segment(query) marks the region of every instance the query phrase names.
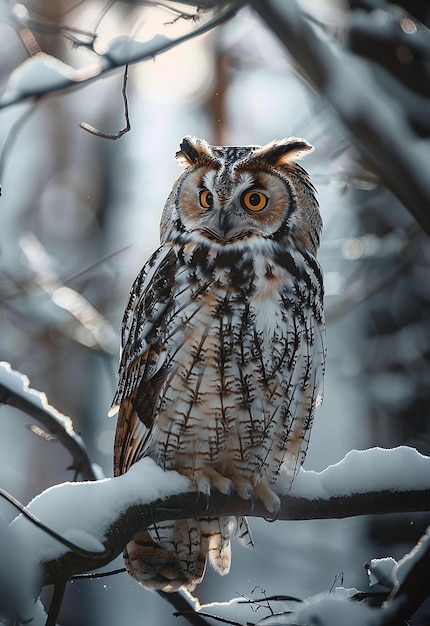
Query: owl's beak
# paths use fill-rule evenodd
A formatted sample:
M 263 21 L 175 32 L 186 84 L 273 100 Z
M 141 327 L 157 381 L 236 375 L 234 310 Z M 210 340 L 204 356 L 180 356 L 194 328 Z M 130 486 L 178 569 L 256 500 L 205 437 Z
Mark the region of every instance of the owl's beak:
M 221 212 L 219 216 L 219 223 L 218 221 L 219 232 L 222 237 L 225 238 L 231 229 L 232 227 L 231 219 L 229 217 L 225 212 Z

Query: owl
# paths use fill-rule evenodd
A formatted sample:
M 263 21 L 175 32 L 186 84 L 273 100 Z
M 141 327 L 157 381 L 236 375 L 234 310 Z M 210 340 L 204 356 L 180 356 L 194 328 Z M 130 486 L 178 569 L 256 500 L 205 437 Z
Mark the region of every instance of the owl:
M 325 354 L 322 271 L 316 259 L 322 225 L 315 189 L 298 159 L 314 149 L 306 140 L 292 137 L 262 146 L 220 147 L 192 137 L 185 137 L 175 157 L 185 169 L 173 186 L 161 216 L 161 245 L 142 268 L 132 287 L 122 324 L 119 381 L 111 412 L 119 410 L 114 449 L 114 473 L 119 476 L 142 457 L 150 457 L 165 470 L 175 470 L 191 479 L 205 495 L 215 489 L 227 495 L 236 492 L 242 499 L 259 499 L 275 517 L 281 505 L 274 488 L 281 471 L 292 481 L 305 457 L 316 406 L 320 403 Z M 230 539 L 235 535 L 245 544 L 253 545 L 246 518 L 223 516 L 160 522 L 135 535 L 123 551 L 127 571 L 145 587 L 171 593 L 182 588 L 192 591 L 203 578 L 207 561 L 221 574 L 229 572 L 231 557 Z

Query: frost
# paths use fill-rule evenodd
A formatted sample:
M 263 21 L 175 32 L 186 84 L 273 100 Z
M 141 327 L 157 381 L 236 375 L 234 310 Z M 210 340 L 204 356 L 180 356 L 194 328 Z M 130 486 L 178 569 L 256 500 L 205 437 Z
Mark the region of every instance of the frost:
M 313 499 L 324 497 L 336 497 L 372 491 L 388 490 L 405 491 L 425 490 L 430 488 L 430 457 L 421 455 L 416 449 L 404 446 L 391 449 L 375 448 L 360 451 L 352 450 L 338 463 L 330 466 L 321 472 L 300 470 L 293 484 L 291 492 L 295 496 Z M 276 488 L 278 493 L 284 493 L 288 490 L 282 476 Z

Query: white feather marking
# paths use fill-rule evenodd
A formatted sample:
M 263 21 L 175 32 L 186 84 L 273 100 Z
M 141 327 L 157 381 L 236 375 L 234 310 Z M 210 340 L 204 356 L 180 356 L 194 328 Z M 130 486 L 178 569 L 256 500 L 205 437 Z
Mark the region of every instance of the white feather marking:
M 216 171 L 214 170 L 210 170 L 205 173 L 205 174 L 203 178 L 203 181 L 205 188 L 213 193 L 214 189 L 214 180 L 216 175 Z

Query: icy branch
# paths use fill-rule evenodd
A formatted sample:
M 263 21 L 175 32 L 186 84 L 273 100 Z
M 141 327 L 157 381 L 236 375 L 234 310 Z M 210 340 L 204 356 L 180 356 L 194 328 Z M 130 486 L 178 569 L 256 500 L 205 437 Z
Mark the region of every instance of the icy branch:
M 235 496 L 229 498 L 214 491 L 208 502 L 203 495 L 197 493 L 192 482 L 175 472 L 164 472 L 151 460 L 147 458 L 137 463 L 123 476 L 94 482 L 66 483 L 52 487 L 35 498 L 27 509 L 45 524 L 68 539 L 88 550 L 94 549 L 94 555 L 86 557 L 76 554 L 46 535 L 22 516 L 18 516 L 11 525 L 22 541 L 30 541 L 34 568 L 42 562 L 44 570 L 43 585 L 106 565 L 120 553 L 133 534 L 155 522 L 206 515 L 246 515 L 270 518 L 270 514 L 259 501 L 254 505 Z M 282 494 L 282 476 L 278 488 L 282 504 L 279 520 L 338 518 L 359 515 L 408 511 L 430 511 L 430 457 L 424 457 L 412 448 L 402 447 L 389 450 L 377 448 L 359 452 L 353 451 L 340 462 L 319 473 L 301 470 L 290 492 Z

